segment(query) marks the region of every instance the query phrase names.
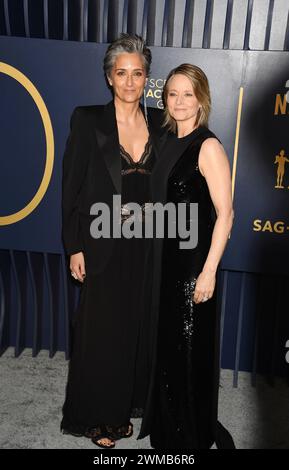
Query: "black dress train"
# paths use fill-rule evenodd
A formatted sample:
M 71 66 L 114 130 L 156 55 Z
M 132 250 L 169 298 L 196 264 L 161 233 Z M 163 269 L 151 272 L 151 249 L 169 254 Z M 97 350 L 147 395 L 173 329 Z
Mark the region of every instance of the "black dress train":
M 207 302 L 195 304 L 192 300 L 196 279 L 202 270 L 210 247 L 215 218 L 215 213 L 207 184 L 198 167 L 198 158 L 201 145 L 208 137 L 216 137 L 205 127 L 200 127 L 182 139 L 173 138 L 172 145 L 167 144 L 167 162 L 174 160 L 174 152 L 179 155 L 168 177 L 167 190 L 167 202 L 180 203 L 198 203 L 198 243 L 195 249 L 179 249 L 180 238 L 165 238 L 163 246 L 161 291 L 160 300 L 159 327 L 157 346 L 156 370 L 154 384 L 152 422 L 150 432 L 152 446 L 156 448 L 171 449 L 209 449 L 214 442 L 219 440 L 219 447 L 234 447 L 233 441 L 228 433 L 217 420 L 218 387 L 219 381 L 219 321 L 216 305 L 216 288 L 212 298 Z

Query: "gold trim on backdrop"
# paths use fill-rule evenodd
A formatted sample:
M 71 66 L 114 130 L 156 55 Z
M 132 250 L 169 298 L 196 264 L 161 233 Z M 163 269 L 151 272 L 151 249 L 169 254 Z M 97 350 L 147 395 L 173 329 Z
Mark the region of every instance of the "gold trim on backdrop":
M 244 88 L 242 87 L 240 88 L 239 97 L 238 110 L 237 117 L 237 121 L 235 138 L 234 155 L 233 161 L 232 176 L 232 199 L 234 199 L 235 183 L 236 177 L 236 173 L 238 154 L 239 142 L 240 128 L 242 109 Z
M 53 130 L 48 110 L 39 92 L 30 80 L 21 72 L 17 69 L 5 63 L 0 62 L 0 72 L 4 73 L 19 82 L 23 86 L 33 99 L 37 107 L 41 117 L 44 128 L 46 140 L 46 162 L 43 176 L 39 187 L 36 193 L 30 202 L 22 209 L 15 213 L 5 216 L 0 216 L 0 225 L 8 225 L 20 221 L 26 217 L 38 206 L 45 194 L 49 185 L 53 170 L 54 156 L 54 139 Z

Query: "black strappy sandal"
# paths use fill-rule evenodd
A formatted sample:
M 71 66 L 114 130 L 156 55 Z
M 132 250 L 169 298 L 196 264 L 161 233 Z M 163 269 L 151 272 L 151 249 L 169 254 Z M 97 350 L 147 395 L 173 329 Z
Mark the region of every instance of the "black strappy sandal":
M 103 425 L 88 429 L 84 436 L 90 437 L 93 443 L 98 446 L 104 448 L 111 448 L 115 447 L 115 441 L 118 440 L 131 437 L 133 433 L 133 425 L 130 421 L 128 425 L 115 426 Z M 100 442 L 103 439 L 108 439 L 111 441 L 111 445 L 107 445 Z
M 108 426 L 104 425 L 98 425 L 100 426 L 89 428 L 85 433 L 85 437 L 90 437 L 92 442 L 99 447 L 104 448 L 114 448 L 115 446 L 115 438 L 114 433 L 110 430 Z M 112 443 L 108 444 L 102 444 L 100 441 L 104 439 L 107 439 Z
M 116 432 L 115 430 L 118 439 L 127 438 L 131 437 L 133 434 L 133 424 L 130 422 L 129 421 L 128 425 L 123 425 L 116 428 Z
M 105 434 L 100 437 L 96 438 L 92 438 L 91 441 L 96 445 L 99 447 L 104 448 L 110 449 L 115 447 L 115 441 L 108 435 L 110 434 Z M 104 439 L 108 439 L 110 442 L 110 444 L 102 444 L 100 441 Z

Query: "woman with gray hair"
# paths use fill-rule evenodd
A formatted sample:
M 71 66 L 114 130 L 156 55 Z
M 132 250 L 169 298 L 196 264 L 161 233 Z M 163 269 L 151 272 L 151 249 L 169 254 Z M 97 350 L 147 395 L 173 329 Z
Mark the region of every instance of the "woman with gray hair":
M 160 110 L 143 108 L 140 104 L 150 69 L 151 53 L 140 36 L 123 34 L 108 47 L 104 60 L 104 72 L 113 94 L 113 100 L 105 106 L 82 106 L 75 109 L 71 118 L 71 131 L 67 141 L 63 162 L 63 187 L 62 198 L 64 246 L 70 259 L 70 269 L 72 277 L 82 284 L 80 300 L 74 320 L 72 351 L 61 428 L 63 433 L 88 437 L 98 446 L 108 448 L 115 447 L 115 440 L 131 436 L 133 431 L 130 417 L 144 408 L 151 376 L 152 352 L 150 333 L 155 327 L 151 313 L 152 267 L 152 240 L 138 235 L 127 237 L 115 233 L 130 219 L 130 202 L 137 203 L 140 208 L 140 217 L 134 222 L 139 222 L 143 232 L 147 203 L 151 201 L 151 190 L 150 177 L 159 153 L 159 147 L 164 139 L 165 131 L 161 126 L 162 114 Z M 95 207 L 100 203 L 109 209 L 107 217 L 97 221 Z M 121 201 L 117 210 L 118 218 L 111 231 L 111 215 L 115 215 L 115 200 Z M 99 236 L 100 225 L 103 230 Z

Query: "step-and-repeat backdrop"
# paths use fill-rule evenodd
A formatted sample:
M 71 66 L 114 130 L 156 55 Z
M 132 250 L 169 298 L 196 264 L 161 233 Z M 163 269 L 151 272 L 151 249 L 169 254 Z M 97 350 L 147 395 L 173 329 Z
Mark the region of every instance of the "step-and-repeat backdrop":
M 234 226 L 222 263 L 223 268 L 232 270 L 269 273 L 289 273 L 289 142 L 288 138 L 289 110 L 289 53 L 168 48 L 152 47 L 153 65 L 146 92 L 148 106 L 162 107 L 162 88 L 166 77 L 171 68 L 185 62 L 193 63 L 201 67 L 209 78 L 213 104 L 209 127 L 221 139 L 232 165 L 235 217 Z M 106 103 L 112 98 L 103 77 L 102 62 L 107 45 L 87 43 L 0 37 L 0 44 L 0 217 L 0 248 L 56 253 L 63 252 L 61 237 L 61 184 L 62 158 L 68 133 L 71 113 L 75 106 Z

